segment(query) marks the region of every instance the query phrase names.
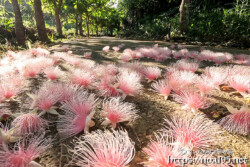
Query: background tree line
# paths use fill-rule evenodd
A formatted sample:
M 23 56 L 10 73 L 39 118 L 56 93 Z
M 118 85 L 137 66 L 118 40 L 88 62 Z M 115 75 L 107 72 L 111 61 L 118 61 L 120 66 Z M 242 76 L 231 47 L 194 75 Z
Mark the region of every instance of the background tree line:
M 25 45 L 26 40 L 34 41 L 38 40 L 45 42 L 74 35 L 89 36 L 93 35 L 97 36 L 102 35 L 117 35 L 127 37 L 150 39 L 163 39 L 168 34 L 171 26 L 171 37 L 183 37 L 187 40 L 210 41 L 235 41 L 249 47 L 250 31 L 250 21 L 249 0 L 202 0 L 127 0 L 34 0 L 0 0 L 0 27 L 1 33 L 0 38 L 0 42 L 5 44 L 6 40 L 11 40 L 19 45 Z

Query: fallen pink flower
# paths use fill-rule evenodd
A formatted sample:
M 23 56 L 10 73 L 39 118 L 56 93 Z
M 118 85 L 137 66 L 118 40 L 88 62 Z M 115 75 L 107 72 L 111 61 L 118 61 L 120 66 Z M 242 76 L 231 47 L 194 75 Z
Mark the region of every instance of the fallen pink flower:
M 109 52 L 110 46 L 105 46 L 103 49 L 104 50 L 102 51 Z
M 40 116 L 46 113 L 54 114 L 58 115 L 57 111 L 54 109 L 57 107 L 53 106 L 60 100 L 61 96 L 61 92 L 58 92 L 57 88 L 54 83 L 46 83 L 34 94 L 28 94 L 32 100 L 31 105 L 30 103 L 30 108 L 32 109 L 37 108 L 42 111 L 39 115 Z
M 85 58 L 91 58 L 92 52 L 85 52 L 84 55 Z
M 121 49 L 118 47 L 112 47 L 112 49 L 116 52 L 117 52 Z
M 214 91 L 214 85 L 210 82 L 210 78 L 206 76 L 201 76 L 199 80 L 198 78 L 196 83 L 195 83 L 198 88 L 200 92 L 201 96 L 204 96 L 209 94 L 212 93 L 213 89 Z
M 146 67 L 144 70 L 144 74 L 149 81 L 152 81 L 160 77 L 161 75 L 161 69 L 160 69 L 157 67 Z
M 59 115 L 59 119 L 57 123 L 57 129 L 61 139 L 65 139 L 73 136 L 79 133 L 84 130 L 84 132 L 88 132 L 90 127 L 94 126 L 95 123 L 92 119 L 95 113 L 94 109 L 98 103 L 98 98 L 97 100 L 94 94 L 89 94 L 89 93 L 85 91 L 81 91 L 74 95 L 74 96 L 71 100 L 64 102 L 61 108 L 64 112 L 64 114 Z
M 1 165 L 3 167 L 24 167 L 33 166 L 40 167 L 41 165 L 34 161 L 37 158 L 45 151 L 50 147 L 51 147 L 51 140 L 50 138 L 34 137 L 36 138 L 24 139 L 25 140 L 19 142 L 15 145 L 13 150 L 9 150 L 0 153 L 0 162 L 2 162 Z
M 209 148 L 213 145 L 216 145 L 219 140 L 216 136 L 221 134 L 221 132 L 220 127 L 212 121 L 205 117 L 204 115 L 200 114 L 194 116 L 193 114 L 188 114 L 184 116 L 186 117 L 174 116 L 171 117 L 171 121 L 167 119 L 165 119 L 166 122 L 165 127 L 162 131 L 169 134 L 174 137 L 175 145 L 181 148 L 185 148 L 188 150 L 195 150 L 200 149 Z
M 138 118 L 137 112 L 139 112 L 135 109 L 135 105 L 131 103 L 123 102 L 122 103 L 122 99 L 119 97 L 116 98 L 112 98 L 109 100 L 104 101 L 102 107 L 103 105 L 103 110 L 102 115 L 106 117 L 106 120 L 101 124 L 103 125 L 107 125 L 111 124 L 113 128 L 116 128 L 118 122 L 128 122 L 130 123 L 134 121 Z
M 249 75 L 235 75 L 231 77 L 228 82 L 229 86 L 230 86 L 240 93 L 241 95 L 245 97 L 246 96 L 250 93 L 250 82 Z
M 83 87 L 86 88 L 92 85 L 93 85 L 94 81 L 94 75 L 90 72 L 79 69 L 75 69 L 72 73 L 70 77 L 69 76 L 69 81 L 73 83 L 74 84 L 78 84 L 78 85 Z
M 171 160 L 169 158 L 175 159 L 180 158 L 184 158 L 182 154 L 181 149 L 175 146 L 174 143 L 173 137 L 169 136 L 168 134 L 164 133 L 163 134 L 159 133 L 154 135 L 156 139 L 157 140 L 151 140 L 151 141 L 146 148 L 143 148 L 143 151 L 146 155 L 148 159 L 148 161 L 143 162 L 144 166 L 147 167 L 175 167 L 179 166 L 179 164 L 173 161 L 172 163 Z
M 226 105 L 226 106 L 228 110 L 231 114 L 221 119 L 219 122 L 220 125 L 230 132 L 233 133 L 244 135 L 246 135 L 246 136 L 250 134 L 250 110 L 248 107 L 244 106 L 242 106 L 240 110 L 234 108 L 230 106 Z
M 49 67 L 44 70 L 44 72 L 47 78 L 51 80 L 55 80 L 61 78 L 59 77 L 63 76 L 63 72 L 60 70 L 58 66 L 56 67 Z
M 120 167 L 124 167 L 128 165 L 133 159 L 135 155 L 135 151 L 134 144 L 129 137 L 127 132 L 122 130 L 116 131 L 107 131 L 103 132 L 99 130 L 80 137 L 75 144 L 75 148 L 69 151 L 73 153 L 73 157 L 70 165 L 82 166 L 105 167 L 109 167 L 113 166 Z
M 139 74 L 135 72 L 130 72 L 127 70 L 123 71 L 122 71 L 120 75 L 119 75 L 117 80 L 119 84 L 118 89 L 119 87 L 119 89 L 123 95 L 123 99 L 124 98 L 128 95 L 130 96 L 134 96 L 140 92 L 142 88 L 142 86 L 140 82 L 141 80 L 141 78 Z
M 154 90 L 155 91 L 161 95 L 164 96 L 164 99 L 167 100 L 172 88 L 171 87 L 165 79 L 164 79 L 162 80 L 161 80 L 152 84 L 151 86 Z
M 25 82 L 23 78 L 17 75 L 11 75 L 13 76 L 2 77 L 0 83 L 0 102 L 3 101 L 10 100 L 14 100 L 17 95 L 22 91 L 25 85 Z
M 15 134 L 19 136 L 36 133 L 39 132 L 44 131 L 45 126 L 49 125 L 48 124 L 47 121 L 43 119 L 34 112 L 30 113 L 21 113 L 21 115 L 17 117 L 13 120 L 12 125 L 13 129 L 15 126 Z
M 174 100 L 178 102 L 183 104 L 184 106 L 181 108 L 189 110 L 195 113 L 196 111 L 197 113 L 198 109 L 205 109 L 209 107 L 210 105 L 206 97 L 205 96 L 201 96 L 198 92 L 193 91 L 189 91 L 185 90 L 187 91 L 182 91 L 178 94 L 175 94 L 174 96 Z
M 225 84 L 227 80 L 228 74 L 228 69 L 223 67 L 209 67 L 205 68 L 205 70 L 204 75 L 208 77 L 209 78 L 211 83 L 213 84 L 215 88 L 219 89 L 219 87 L 221 84 Z
M 178 61 L 173 65 L 173 66 L 179 70 L 183 71 L 187 71 L 196 72 L 199 67 L 199 64 L 196 62 L 185 59 L 183 59 Z

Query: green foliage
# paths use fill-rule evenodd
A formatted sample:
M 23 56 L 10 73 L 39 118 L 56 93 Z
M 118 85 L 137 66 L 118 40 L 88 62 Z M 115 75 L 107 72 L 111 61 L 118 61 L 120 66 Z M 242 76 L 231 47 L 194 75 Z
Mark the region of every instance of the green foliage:
M 12 7 L 9 1 L 5 0 L 1 0 L 0 3 L 0 26 L 4 27 L 6 29 L 4 30 L 10 31 L 14 26 L 14 17 L 13 19 L 14 14 L 12 8 Z
M 190 28 L 189 35 L 196 38 L 204 40 L 226 41 L 231 40 L 235 40 L 239 41 L 249 39 L 250 37 L 250 29 L 249 27 L 250 23 L 250 19 L 249 6 L 248 1 L 240 1 L 238 0 L 235 4 L 233 8 L 228 9 L 222 8 L 213 9 L 212 11 L 209 11 L 204 8 L 192 13 L 190 21 Z

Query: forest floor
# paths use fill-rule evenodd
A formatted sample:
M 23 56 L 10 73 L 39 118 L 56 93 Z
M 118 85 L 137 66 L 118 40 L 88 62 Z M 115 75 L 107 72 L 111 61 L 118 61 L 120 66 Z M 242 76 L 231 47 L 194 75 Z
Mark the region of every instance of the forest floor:
M 166 101 L 156 93 L 150 90 L 150 84 L 144 84 L 144 88 L 142 93 L 134 97 L 130 97 L 126 98 L 126 101 L 137 104 L 135 105 L 139 111 L 140 118 L 135 121 L 133 125 L 129 125 L 121 124 L 120 126 L 127 130 L 131 138 L 135 143 L 136 151 L 136 155 L 129 167 L 138 167 L 142 166 L 140 163 L 147 160 L 141 149 L 146 147 L 154 133 L 158 130 L 162 128 L 162 123 L 164 122 L 164 118 L 168 118 L 178 112 L 181 113 L 181 104 L 175 103 L 171 97 Z M 137 47 L 152 46 L 157 43 L 161 47 L 171 46 L 173 43 L 157 41 L 149 41 L 127 40 L 112 38 L 104 38 L 86 38 L 69 41 L 53 46 L 48 49 L 51 51 L 62 51 L 61 45 L 68 45 L 73 52 L 73 55 L 83 56 L 84 52 L 91 51 L 92 55 L 91 59 L 101 64 L 118 63 L 119 61 L 118 56 L 122 53 L 123 49 L 129 48 L 134 49 Z M 220 91 L 208 99 L 214 104 L 207 109 L 200 111 L 209 116 L 207 117 L 216 121 L 229 113 L 224 105 L 225 104 L 229 104 L 239 109 L 245 103 L 244 99 L 236 94 L 229 94 L 228 92 Z M 224 139 L 216 146 L 210 149 L 212 150 L 217 149 L 221 149 L 225 151 L 232 150 L 233 154 L 232 157 L 250 158 L 250 136 L 246 137 L 238 135 L 234 135 L 224 131 L 223 132 Z M 62 147 L 52 150 L 51 157 L 43 158 L 39 161 L 48 166 L 64 166 L 69 160 L 67 154 L 67 149 L 64 145 L 68 144 L 68 142 L 73 140 L 73 138 L 60 145 Z M 164 69 L 177 60 L 168 59 L 162 62 L 156 62 L 152 60 L 144 59 L 140 60 L 140 62 L 146 65 L 157 66 Z M 249 50 L 208 47 L 203 47 L 203 48 L 221 52 L 229 52 L 233 54 L 241 53 L 250 54 Z M 102 50 L 103 47 L 108 45 L 112 47 L 124 43 L 125 47 L 117 53 L 112 51 L 108 53 L 104 53 Z M 200 46 L 193 46 L 185 45 L 187 49 L 200 51 Z M 202 72 L 204 68 L 212 65 L 202 63 L 198 72 Z M 220 112 L 220 116 L 216 118 L 213 117 L 212 112 L 214 111 Z M 95 118 L 97 123 L 94 129 L 99 128 L 101 122 L 98 122 L 98 118 Z M 64 154 L 59 154 L 61 149 Z M 62 164 L 58 164 L 60 160 Z

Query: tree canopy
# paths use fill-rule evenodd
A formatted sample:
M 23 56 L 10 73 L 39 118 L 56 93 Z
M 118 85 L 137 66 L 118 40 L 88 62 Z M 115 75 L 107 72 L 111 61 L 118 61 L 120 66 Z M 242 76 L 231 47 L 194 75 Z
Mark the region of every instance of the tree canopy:
M 22 24 L 25 28 L 25 40 L 35 41 L 39 39 L 43 41 L 47 41 L 45 37 L 40 37 L 47 35 L 49 40 L 75 35 L 88 36 L 98 36 L 102 35 L 134 37 L 135 38 L 158 39 L 164 39 L 168 33 L 172 37 L 185 37 L 186 39 L 197 40 L 228 41 L 232 40 L 239 41 L 244 45 L 248 45 L 250 34 L 249 26 L 250 20 L 249 13 L 249 0 L 223 0 L 219 1 L 213 0 L 206 0 L 202 1 L 194 0 L 19 0 L 17 4 L 9 0 L 0 0 L 0 27 L 3 33 L 0 38 L 1 43 L 6 42 L 6 39 L 15 41 L 24 37 L 16 38 L 15 37 L 21 35 L 14 33 L 14 29 L 20 29 L 20 18 L 22 18 Z M 42 21 L 36 22 L 36 16 L 45 21 L 46 33 L 41 36 L 41 26 L 43 27 Z M 41 2 L 41 13 L 38 6 L 34 4 Z M 19 5 L 20 10 L 19 15 L 17 10 Z M 19 24 L 14 23 L 19 21 Z

